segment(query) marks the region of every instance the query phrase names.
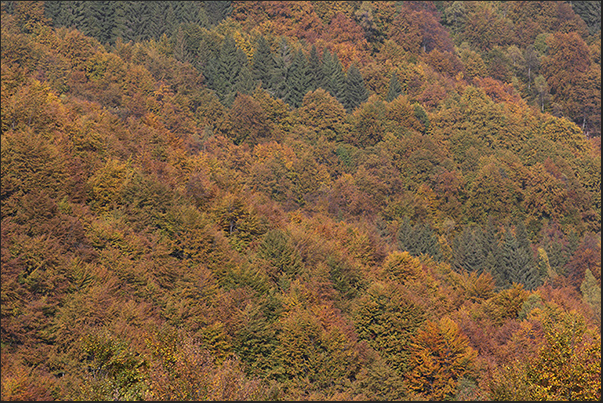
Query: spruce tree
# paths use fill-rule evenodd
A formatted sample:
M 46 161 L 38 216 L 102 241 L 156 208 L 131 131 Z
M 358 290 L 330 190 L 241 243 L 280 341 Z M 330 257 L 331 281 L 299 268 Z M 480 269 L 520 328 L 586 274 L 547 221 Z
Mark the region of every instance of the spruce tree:
M 526 289 L 531 290 L 537 288 L 541 283 L 541 277 L 532 255 L 531 248 L 525 229 L 520 222 L 516 227 L 516 231 L 515 235 L 508 227 L 505 232 L 502 250 L 502 262 L 504 266 L 502 273 L 507 285 L 514 283 L 522 284 Z
M 128 9 L 125 2 L 115 2 L 114 21 L 111 34 L 113 39 L 113 44 L 117 38 L 121 38 L 123 42 L 127 42 L 128 33 L 127 20 L 127 13 Z
M 210 26 L 214 26 L 217 25 L 229 16 L 232 11 L 231 1 L 204 1 L 204 5 L 207 15 Z
M 429 225 L 419 223 L 414 226 L 411 225 L 409 219 L 405 217 L 397 233 L 398 247 L 403 251 L 408 251 L 412 256 L 419 257 L 421 254 L 430 256 L 437 261 L 441 260 L 441 249 L 437 237 Z
M 515 233 L 518 245 L 516 263 L 519 269 L 517 280 L 524 285 L 527 290 L 532 290 L 541 285 L 542 279 L 538 269 L 532 252 L 532 248 L 526 228 L 522 221 L 520 221 L 516 224 Z
M 441 249 L 436 234 L 428 223 L 424 223 L 422 224 L 417 224 L 413 231 L 413 237 L 415 240 L 415 244 L 413 247 L 414 256 L 420 256 L 421 254 L 431 256 L 434 260 L 439 261 L 441 260 Z
M 390 102 L 400 95 L 403 91 L 396 74 L 397 73 L 393 72 L 389 82 L 388 91 L 386 99 L 387 102 Z
M 238 93 L 249 95 L 253 93 L 256 83 L 250 70 L 247 66 L 243 66 L 239 73 L 238 77 L 233 87 L 232 95 L 234 96 Z M 229 101 L 228 104 L 232 104 Z
M 262 88 L 266 89 L 270 89 L 271 80 L 274 73 L 275 65 L 276 65 L 268 43 L 263 35 L 260 35 L 257 41 L 257 45 L 251 61 L 251 69 L 253 76 L 256 81 L 261 82 Z
M 591 306 L 597 315 L 601 316 L 601 288 L 598 284 L 596 279 L 588 267 L 585 272 L 585 276 L 583 281 L 580 287 L 580 290 L 582 293 L 584 301 Z
M 403 251 L 410 251 L 412 247 L 413 239 L 412 241 L 413 233 L 413 228 L 408 217 L 404 217 L 404 218 L 400 226 L 396 235 L 397 240 L 399 249 Z
M 343 104 L 349 114 L 368 99 L 368 92 L 365 86 L 363 78 L 359 70 L 354 63 L 349 68 L 346 76 L 344 98 Z
M 483 248 L 483 235 L 482 231 L 479 227 L 473 229 L 469 227 L 465 227 L 461 233 L 454 238 L 453 243 L 453 267 L 458 271 L 463 271 L 480 273 L 482 272 L 486 256 L 485 256 Z
M 323 58 L 323 88 L 327 91 L 341 103 L 343 104 L 345 89 L 345 75 L 340 61 L 336 54 L 332 54 L 326 49 Z
M 269 91 L 273 97 L 285 100 L 287 96 L 287 83 L 289 71 L 292 62 L 292 58 L 290 48 L 286 40 L 283 37 L 280 42 L 278 53 L 274 58 L 275 62 L 275 67 L 271 78 L 270 89 Z
M 309 80 L 309 87 L 308 91 L 313 91 L 321 87 L 323 80 L 323 75 L 322 64 L 320 59 L 315 45 L 312 45 L 309 56 L 308 60 Z
M 505 271 L 502 262 L 502 258 L 501 241 L 498 228 L 491 216 L 489 216 L 483 232 L 483 237 L 482 250 L 485 258 L 482 271 L 489 272 L 495 280 L 498 289 L 502 288 L 507 285 Z
M 299 50 L 294 57 L 288 73 L 286 84 L 286 96 L 285 101 L 295 108 L 301 106 L 304 96 L 308 90 L 310 81 L 309 76 L 307 59 L 301 50 Z

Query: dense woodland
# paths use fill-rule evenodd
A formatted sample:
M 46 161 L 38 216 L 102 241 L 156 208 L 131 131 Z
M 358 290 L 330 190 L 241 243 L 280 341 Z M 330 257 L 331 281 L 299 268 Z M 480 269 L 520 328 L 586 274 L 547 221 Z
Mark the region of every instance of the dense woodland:
M 63 1 L 33 2 L 3 1 L 1 32 L 1 400 L 601 400 L 601 3 L 584 1 L 423 1 Z

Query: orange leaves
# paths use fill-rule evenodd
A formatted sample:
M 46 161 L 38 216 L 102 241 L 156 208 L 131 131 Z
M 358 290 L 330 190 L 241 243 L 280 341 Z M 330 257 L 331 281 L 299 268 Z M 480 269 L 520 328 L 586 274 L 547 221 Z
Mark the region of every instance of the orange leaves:
M 368 56 L 368 43 L 365 38 L 362 28 L 353 20 L 341 13 L 337 13 L 331 21 L 323 39 L 330 45 L 330 50 L 338 56 L 343 66 L 347 70 L 353 61 L 360 62 L 362 65 L 366 60 Z
M 298 110 L 300 122 L 312 129 L 319 136 L 325 136 L 328 141 L 341 140 L 347 128 L 345 123 L 346 113 L 345 109 L 336 99 L 323 89 L 319 87 L 316 91 L 307 93 L 304 97 L 303 104 Z
M 107 211 L 117 207 L 121 202 L 121 193 L 132 175 L 132 171 L 129 163 L 120 161 L 113 159 L 109 159 L 103 168 L 99 169 L 88 181 L 90 188 L 90 201 L 93 208 L 99 211 Z
M 424 325 L 418 330 L 411 344 L 410 369 L 405 375 L 410 389 L 428 399 L 433 400 L 442 400 L 453 397 L 456 391 L 457 383 L 460 378 L 472 374 L 477 354 L 468 344 L 468 339 L 460 330 L 457 324 L 447 317 L 443 317 L 439 322 L 426 321 Z

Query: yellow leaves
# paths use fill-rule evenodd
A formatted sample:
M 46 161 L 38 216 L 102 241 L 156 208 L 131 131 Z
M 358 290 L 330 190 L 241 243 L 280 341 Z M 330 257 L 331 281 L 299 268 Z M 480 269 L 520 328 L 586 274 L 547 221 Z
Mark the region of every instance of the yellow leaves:
M 579 127 L 572 122 L 565 118 L 551 117 L 545 121 L 541 129 L 541 136 L 562 144 L 576 154 L 586 152 L 592 150 L 592 145 L 586 139 Z
M 90 198 L 91 206 L 98 211 L 104 212 L 117 207 L 121 204 L 121 193 L 133 175 L 133 172 L 129 162 L 121 162 L 118 160 L 110 158 L 103 167 L 94 173 L 87 182 L 90 187 Z
M 238 30 L 233 33 L 233 37 L 238 48 L 244 51 L 247 57 L 249 62 L 251 62 L 253 57 L 254 52 L 254 48 L 251 42 L 250 37 L 247 33 L 242 33 Z
M 454 396 L 458 380 L 463 376 L 472 374 L 477 356 L 477 352 L 468 345 L 468 339 L 460 330 L 457 324 L 451 318 L 443 317 L 437 322 L 427 321 L 417 332 L 411 345 L 410 370 L 405 374 L 410 388 L 429 400 L 442 400 Z
M 253 151 L 254 163 L 258 163 L 262 164 L 272 160 L 278 161 L 280 163 L 288 170 L 293 169 L 293 165 L 297 158 L 295 153 L 292 148 L 287 145 L 274 142 L 270 142 L 268 143 L 258 144 L 254 146 Z
M 404 251 L 405 252 L 394 251 L 387 256 L 383 262 L 382 269 L 388 277 L 401 283 L 417 280 L 425 276 L 419 259 L 411 256 L 408 252 Z

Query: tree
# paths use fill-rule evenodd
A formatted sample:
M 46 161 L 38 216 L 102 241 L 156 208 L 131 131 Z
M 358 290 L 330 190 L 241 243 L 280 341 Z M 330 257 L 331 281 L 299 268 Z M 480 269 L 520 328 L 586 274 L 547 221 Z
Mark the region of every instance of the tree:
M 397 76 L 396 72 L 393 72 L 390 79 L 388 86 L 388 90 L 387 94 L 386 99 L 387 102 L 391 102 L 393 100 L 399 95 L 403 93 L 403 91 L 398 79 Z
M 410 364 L 410 344 L 414 334 L 423 323 L 426 317 L 423 308 L 417 304 L 410 298 L 409 293 L 406 289 L 393 283 L 373 283 L 368 288 L 358 299 L 353 310 L 354 325 L 360 339 L 365 340 L 382 356 L 389 365 L 401 374 L 406 374 Z
M 538 75 L 534 81 L 534 87 L 538 95 L 538 101 L 541 111 L 544 112 L 545 103 L 550 100 L 549 87 L 546 80 L 543 75 Z
M 269 92 L 276 98 L 286 100 L 287 96 L 287 86 L 289 71 L 292 61 L 291 49 L 285 38 L 282 38 L 279 44 L 279 49 L 277 55 L 275 55 L 275 65 L 271 79 Z
M 208 86 L 215 91 L 221 102 L 231 105 L 237 93 L 232 89 L 238 80 L 242 69 L 247 66 L 247 58 L 245 54 L 241 49 L 237 48 L 236 43 L 232 35 L 225 37 L 220 49 L 219 54 L 208 62 L 207 71 Z
M 274 73 L 275 66 L 275 62 L 270 50 L 270 47 L 263 34 L 258 37 L 256 48 L 252 57 L 251 66 L 254 80 L 261 83 L 262 88 L 266 89 L 270 89 L 271 80 Z
M 264 235 L 261 243 L 258 249 L 258 256 L 266 260 L 269 264 L 269 275 L 276 283 L 282 275 L 288 276 L 291 280 L 296 275 L 300 274 L 303 267 L 301 256 L 295 247 L 290 238 L 283 230 L 271 230 Z
M 585 276 L 583 281 L 580 287 L 580 290 L 582 293 L 584 301 L 592 307 L 595 313 L 600 316 L 601 314 L 601 287 L 598 283 L 596 279 L 593 275 L 590 269 L 587 268 L 585 272 Z
M 411 390 L 430 400 L 444 400 L 455 395 L 458 382 L 463 376 L 472 376 L 477 356 L 477 351 L 470 347 L 468 338 L 463 334 L 456 323 L 448 317 L 443 317 L 438 322 L 426 321 L 416 333 L 410 345 L 409 371 L 405 373 L 405 377 Z
M 454 258 L 453 263 L 453 267 L 459 271 L 464 270 L 468 272 L 475 272 L 479 275 L 483 270 L 486 257 L 483 248 L 484 239 L 482 230 L 478 227 L 474 228 L 469 227 L 465 227 L 462 232 L 455 237 L 453 241 L 453 254 Z
M 346 77 L 344 96 L 342 102 L 349 114 L 361 104 L 367 101 L 368 97 L 368 92 L 364 84 L 364 81 L 362 76 L 355 64 L 352 64 L 348 70 Z
M 301 50 L 299 50 L 294 57 L 288 72 L 286 86 L 286 96 L 285 101 L 295 108 L 301 106 L 304 96 L 310 88 L 310 76 L 308 68 L 308 62 L 305 56 Z
M 298 114 L 300 121 L 306 126 L 314 130 L 318 136 L 324 136 L 328 141 L 342 140 L 347 130 L 346 121 L 346 112 L 343 106 L 336 99 L 323 89 L 319 87 L 316 91 L 307 93 L 304 97 L 302 106 L 298 110 Z
M 205 1 L 204 4 L 210 26 L 214 26 L 219 24 L 220 22 L 228 17 L 232 11 L 232 6 L 231 1 Z
M 528 369 L 528 381 L 535 386 L 532 398 L 536 400 L 600 400 L 601 394 L 600 386 L 601 362 L 601 344 L 600 333 L 587 328 L 584 317 L 575 311 L 566 312 L 560 309 L 548 308 L 543 313 L 542 323 L 544 330 L 545 340 L 539 352 L 538 357 Z
M 314 91 L 322 85 L 324 77 L 323 76 L 322 62 L 318 54 L 316 46 L 312 45 L 309 56 L 308 61 L 309 87 L 308 91 Z
M 322 61 L 323 71 L 323 84 L 320 86 L 328 92 L 341 103 L 343 104 L 345 87 L 345 75 L 343 71 L 343 68 L 336 54 L 331 54 L 327 48 L 324 52 Z
M 45 16 L 44 2 L 40 1 L 33 1 L 29 2 L 21 1 L 17 1 L 15 5 L 14 11 L 17 21 L 17 23 L 24 33 L 36 33 L 43 25 L 48 25 L 50 21 Z
M 441 252 L 438 240 L 431 227 L 428 223 L 417 223 L 416 225 L 412 226 L 409 219 L 405 217 L 397 233 L 398 247 L 403 251 L 407 251 L 413 256 L 418 257 L 422 255 L 422 254 L 430 256 L 436 260 L 441 259 Z
M 255 144 L 266 140 L 270 137 L 271 129 L 265 113 L 258 102 L 249 95 L 241 93 L 239 93 L 235 99 L 228 116 L 230 126 L 226 128 L 226 136 L 231 137 L 236 145 L 244 142 Z

